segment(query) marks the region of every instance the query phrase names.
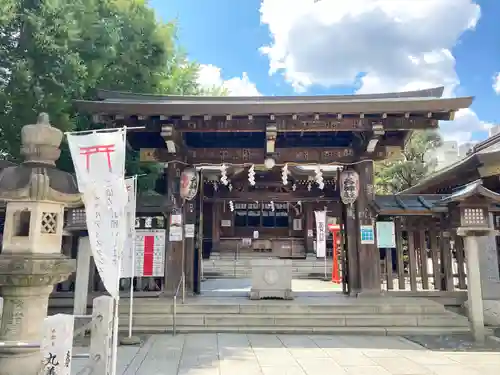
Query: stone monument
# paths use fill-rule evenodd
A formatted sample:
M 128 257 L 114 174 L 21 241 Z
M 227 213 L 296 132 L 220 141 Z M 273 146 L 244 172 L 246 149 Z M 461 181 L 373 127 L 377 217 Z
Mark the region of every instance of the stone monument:
M 78 191 L 76 181 L 72 175 L 56 168 L 55 162 L 60 156 L 60 145 L 63 135 L 61 131 L 51 126 L 47 114 L 41 114 L 36 124 L 23 126 L 21 137 L 22 144 L 21 153 L 26 160 L 19 165 L 7 167 L 0 174 L 0 200 L 6 202 L 6 212 L 2 251 L 0 255 L 0 293 L 3 297 L 3 312 L 0 329 L 0 341 L 7 343 L 4 347 L 0 346 L 0 373 L 4 375 L 39 374 L 43 360 L 40 349 L 24 346 L 15 347 L 18 342 L 36 344 L 41 343 L 43 322 L 47 315 L 48 299 L 54 285 L 66 279 L 75 269 L 75 262 L 61 254 L 61 249 L 65 206 L 80 206 L 80 195 Z
M 292 286 L 292 260 L 288 259 L 276 259 L 271 258 L 267 259 L 253 259 L 251 263 L 252 267 L 252 283 L 249 298 L 253 300 L 271 298 L 289 300 L 293 299 Z

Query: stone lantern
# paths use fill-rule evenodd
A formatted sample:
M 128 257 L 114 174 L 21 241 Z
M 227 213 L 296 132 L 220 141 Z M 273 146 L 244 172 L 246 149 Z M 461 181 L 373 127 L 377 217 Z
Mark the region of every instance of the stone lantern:
M 22 164 L 5 168 L 0 174 L 0 199 L 6 202 L 6 213 L 3 237 L 3 247 L 0 256 L 0 294 L 3 298 L 3 312 L 0 329 L 0 340 L 9 343 L 41 343 L 43 322 L 47 315 L 48 299 L 54 285 L 66 279 L 75 269 L 74 261 L 64 256 L 61 251 L 65 207 L 80 205 L 80 197 L 75 179 L 71 174 L 57 169 L 54 162 L 61 156 L 59 147 L 63 136 L 61 131 L 51 126 L 47 114 L 41 114 L 36 124 L 23 126 L 21 135 L 22 145 L 21 152 L 25 159 Z M 42 361 L 40 349 L 24 347 L 12 348 L 12 344 L 4 347 L 0 346 L 0 374 L 5 375 L 38 374 Z
M 467 284 L 469 319 L 471 324 L 472 332 L 476 341 L 481 342 L 485 342 L 485 332 L 481 283 L 479 251 L 486 251 L 480 244 L 480 240 L 485 237 L 498 234 L 489 219 L 489 208 L 492 203 L 500 203 L 500 195 L 486 188 L 482 184 L 482 180 L 478 180 L 467 185 L 453 194 L 442 200 L 442 203 L 446 203 L 453 218 L 453 223 L 456 228 L 457 235 L 463 236 L 467 270 Z

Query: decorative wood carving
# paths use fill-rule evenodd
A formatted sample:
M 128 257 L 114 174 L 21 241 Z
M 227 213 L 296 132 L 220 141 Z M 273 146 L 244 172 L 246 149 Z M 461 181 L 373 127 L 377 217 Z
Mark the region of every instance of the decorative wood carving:
M 243 164 L 262 164 L 265 159 L 265 148 L 259 148 L 246 149 L 228 148 L 189 148 L 187 151 L 188 163 L 195 164 L 205 163 L 218 164 L 224 163 Z M 274 156 L 276 163 L 283 164 L 288 162 L 305 163 L 318 163 L 325 164 L 339 162 L 352 162 L 358 159 L 352 148 L 289 148 L 287 149 L 278 149 Z M 140 160 L 146 162 L 166 162 L 178 159 L 178 157 L 168 154 L 167 149 L 140 149 Z
M 349 162 L 354 160 L 355 154 L 353 148 L 318 148 L 304 149 L 288 148 L 284 149 L 282 148 L 276 150 L 275 159 L 278 164 L 283 164 L 288 162 L 307 163 L 316 163 L 325 164 L 337 162 Z

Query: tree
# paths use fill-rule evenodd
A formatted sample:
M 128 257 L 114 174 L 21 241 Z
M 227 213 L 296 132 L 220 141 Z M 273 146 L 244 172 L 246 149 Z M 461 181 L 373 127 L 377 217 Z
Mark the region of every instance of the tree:
M 0 109 L 0 152 L 4 159 L 19 161 L 20 133 L 22 126 L 35 121 L 41 111 L 49 113 L 52 124 L 64 131 L 89 129 L 92 124 L 89 118 L 76 113 L 71 104 L 74 99 L 95 99 L 96 89 L 131 91 L 140 93 L 201 95 L 207 93 L 197 83 L 199 65 L 189 61 L 177 42 L 175 24 L 158 21 L 154 11 L 142 0 L 2 0 L 2 9 L 0 13 Z M 138 163 L 138 154 L 130 153 L 126 171 L 130 174 L 153 173 L 158 169 L 154 166 Z M 62 169 L 73 170 L 67 148 L 63 143 L 61 157 L 58 164 Z M 223 89 L 217 92 L 223 94 Z
M 375 182 L 377 194 L 390 194 L 402 191 L 416 184 L 422 179 L 434 171 L 436 164 L 436 160 L 432 156 L 432 151 L 441 145 L 442 141 L 440 136 L 436 131 L 431 130 L 427 131 L 418 131 L 414 132 L 402 153 L 402 157 L 396 161 L 387 160 L 375 164 Z

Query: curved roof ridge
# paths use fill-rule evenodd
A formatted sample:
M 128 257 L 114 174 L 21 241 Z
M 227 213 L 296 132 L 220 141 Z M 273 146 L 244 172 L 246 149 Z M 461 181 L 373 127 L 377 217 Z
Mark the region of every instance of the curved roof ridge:
M 122 99 L 144 101 L 153 101 L 176 100 L 176 101 L 201 99 L 204 101 L 217 101 L 222 99 L 226 101 L 267 101 L 267 102 L 288 100 L 296 100 L 301 101 L 306 100 L 333 100 L 337 101 L 348 100 L 375 99 L 417 98 L 438 98 L 442 97 L 444 90 L 444 86 L 420 90 L 384 93 L 362 94 L 340 95 L 284 96 L 227 96 L 223 97 L 217 96 L 193 96 L 171 95 L 143 94 L 128 92 L 105 90 L 98 90 L 97 95 L 99 100 L 107 100 Z

